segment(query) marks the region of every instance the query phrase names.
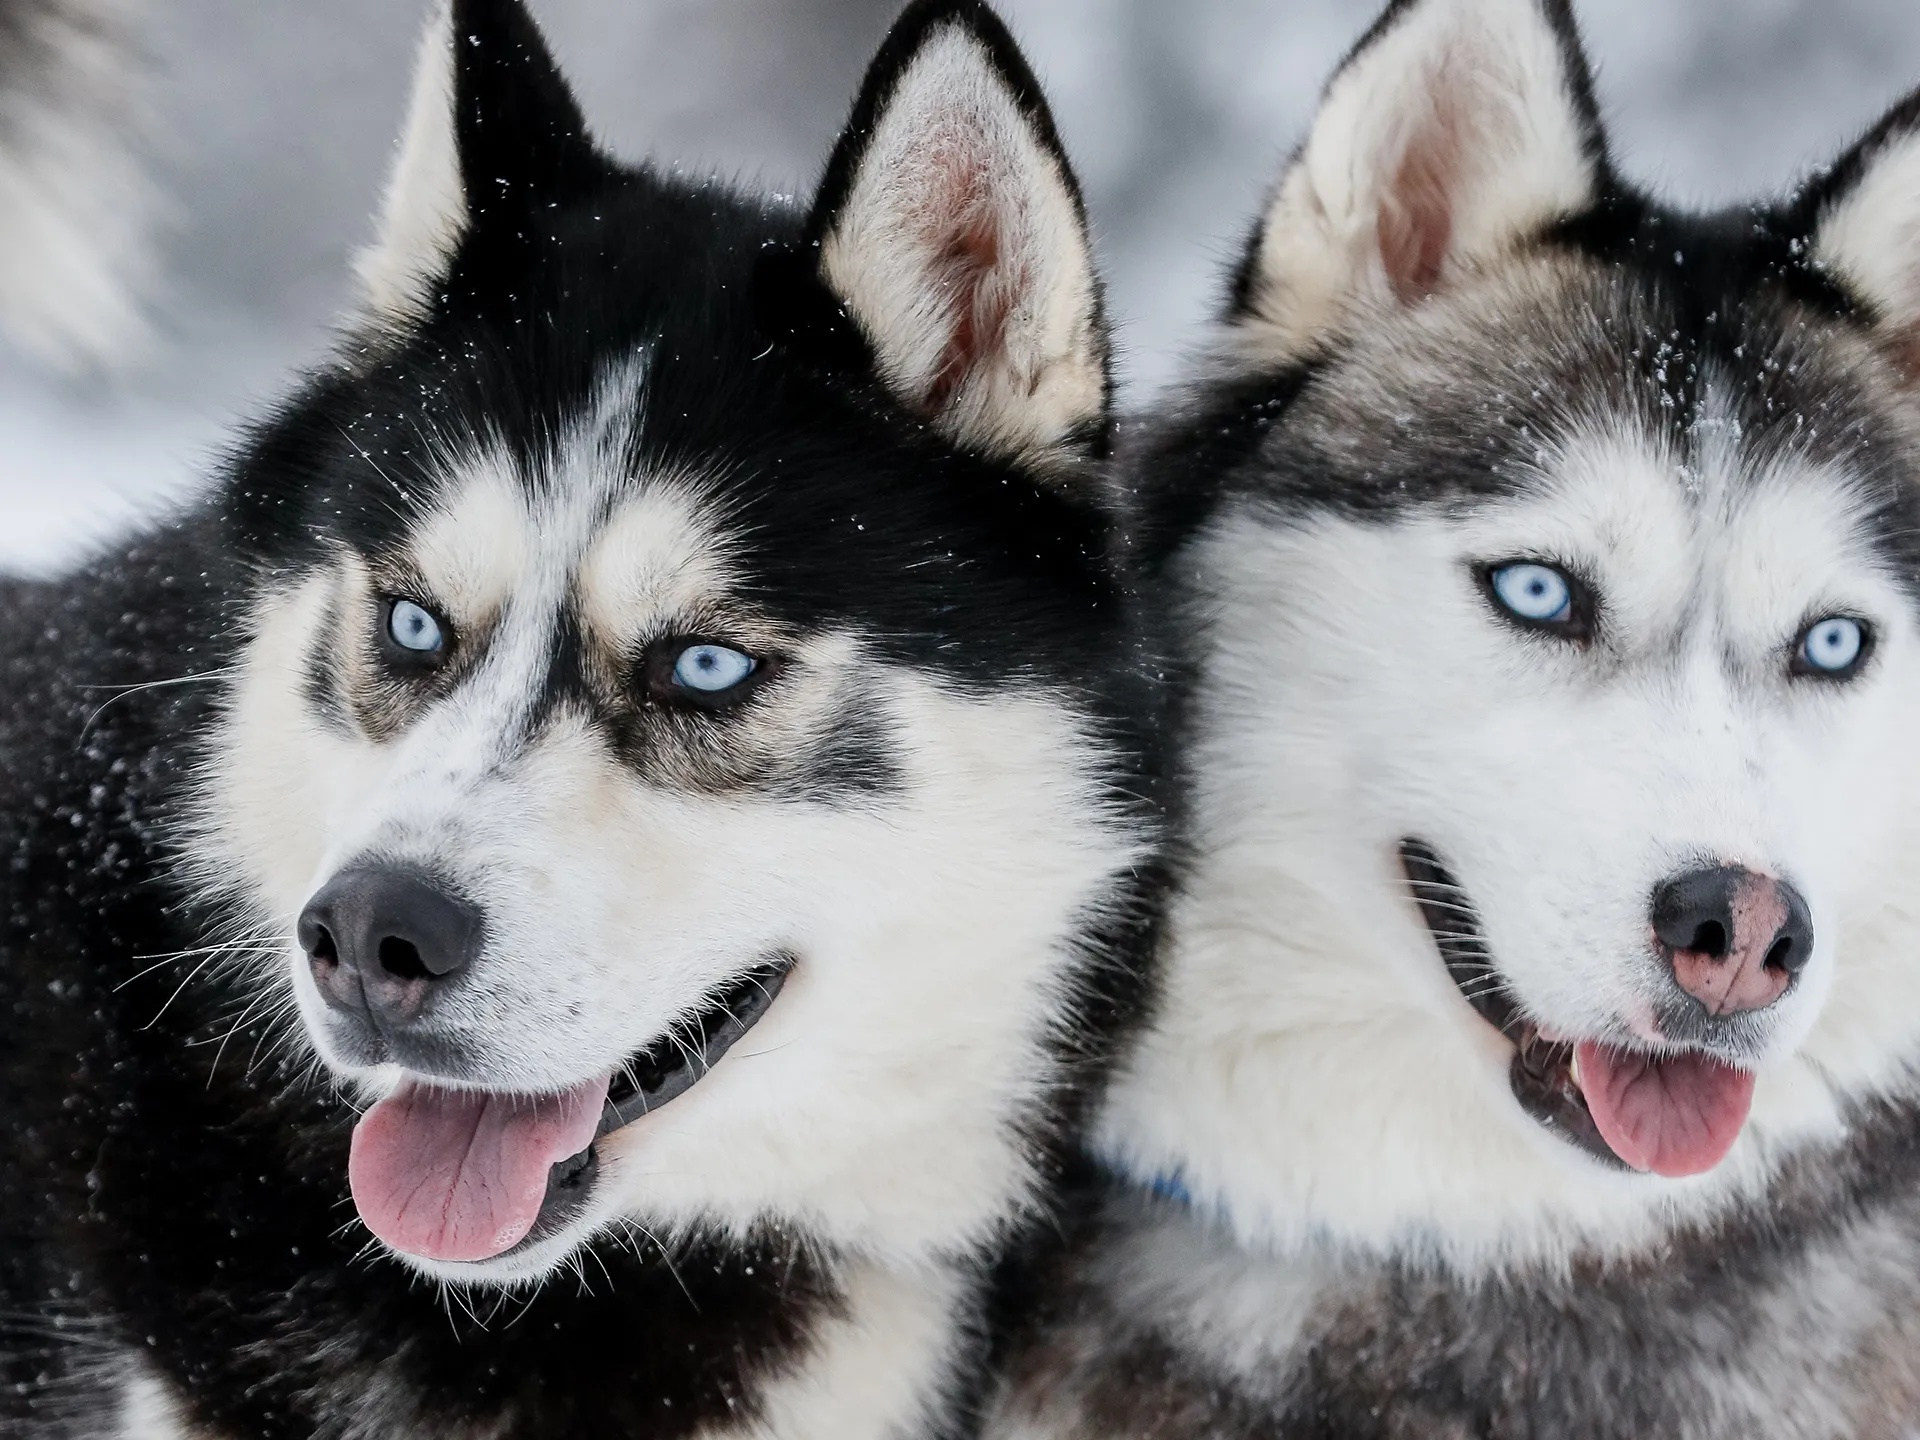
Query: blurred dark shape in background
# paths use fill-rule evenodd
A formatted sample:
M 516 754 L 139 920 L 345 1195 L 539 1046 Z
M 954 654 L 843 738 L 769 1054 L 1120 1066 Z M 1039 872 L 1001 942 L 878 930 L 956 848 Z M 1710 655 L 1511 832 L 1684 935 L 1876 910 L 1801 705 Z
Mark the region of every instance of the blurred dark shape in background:
M 326 345 L 392 149 L 426 0 L 0 0 L 0 504 L 0 565 L 42 568 L 193 487 L 233 418 L 273 396 Z M 1213 307 L 1223 268 L 1306 121 L 1325 74 L 1376 13 L 1376 0 L 1004 0 L 1002 6 L 1048 87 L 1085 183 L 1110 283 L 1127 397 L 1138 401 L 1173 372 Z M 1920 2 L 1891 0 L 1578 0 L 1626 174 L 1706 205 L 1777 190 L 1837 148 L 1920 77 Z M 605 143 L 622 155 L 763 180 L 805 196 L 897 0 L 532 0 Z

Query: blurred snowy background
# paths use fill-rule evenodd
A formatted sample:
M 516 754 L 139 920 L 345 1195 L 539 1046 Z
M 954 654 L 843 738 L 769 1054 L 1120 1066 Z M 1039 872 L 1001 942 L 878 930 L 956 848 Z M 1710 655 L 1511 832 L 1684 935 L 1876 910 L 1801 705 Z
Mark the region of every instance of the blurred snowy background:
M 317 357 L 344 302 L 349 253 L 364 240 L 399 121 L 423 0 L 0 0 L 0 145 L 41 145 L 43 167 L 23 180 L 0 161 L 0 566 L 43 568 L 199 484 L 232 420 L 280 392 L 291 369 Z M 1001 0 L 1052 96 L 1089 195 L 1121 334 L 1125 393 L 1136 400 L 1167 376 L 1214 301 L 1221 271 L 1281 160 L 1300 136 L 1325 73 L 1374 15 L 1376 0 Z M 1625 172 L 1686 199 L 1710 203 L 1775 189 L 1834 151 L 1920 78 L 1920 0 L 1586 0 L 1580 7 Z M 806 192 L 898 0 L 532 0 L 601 137 L 618 152 Z M 46 327 L 89 249 L 108 257 L 127 288 L 93 297 L 91 340 Z M 62 189 L 75 232 L 30 234 L 37 199 Z M 30 21 L 79 14 L 58 64 Z M 146 319 L 137 347 L 121 301 L 131 296 Z M 123 140 L 138 168 L 101 168 Z M 68 106 L 58 125 L 45 120 L 48 104 Z

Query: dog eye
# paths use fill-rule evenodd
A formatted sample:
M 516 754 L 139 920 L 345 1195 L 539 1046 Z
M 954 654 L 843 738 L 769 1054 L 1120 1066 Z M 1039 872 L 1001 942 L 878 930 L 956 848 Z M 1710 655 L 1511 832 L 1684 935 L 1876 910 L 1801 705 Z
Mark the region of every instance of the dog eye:
M 1834 680 L 1850 678 L 1859 671 L 1870 648 L 1871 633 L 1863 622 L 1848 616 L 1829 616 L 1816 621 L 1804 629 L 1799 638 L 1793 664 L 1796 673 Z
M 407 600 L 396 600 L 390 605 L 386 620 L 386 635 L 396 647 L 411 655 L 424 657 L 437 656 L 445 650 L 445 633 L 443 625 L 431 612 L 418 604 Z
M 647 698 L 652 702 L 715 711 L 731 707 L 752 692 L 769 673 L 768 663 L 731 646 L 697 638 L 679 637 L 662 640 L 650 647 L 641 669 Z
M 1582 643 L 1591 637 L 1594 627 L 1595 602 L 1590 590 L 1575 576 L 1554 565 L 1534 560 L 1510 560 L 1484 566 L 1478 571 L 1484 590 L 1504 617 L 1528 629 L 1545 630 L 1561 638 Z
M 1536 563 L 1516 563 L 1498 567 L 1490 573 L 1489 582 L 1496 599 L 1517 617 L 1535 624 L 1559 624 L 1571 617 L 1573 605 L 1572 587 L 1566 577 L 1551 567 Z
M 742 652 L 714 644 L 697 644 L 684 649 L 677 657 L 673 671 L 674 682 L 686 690 L 709 696 L 718 695 L 739 686 L 758 669 L 758 662 Z

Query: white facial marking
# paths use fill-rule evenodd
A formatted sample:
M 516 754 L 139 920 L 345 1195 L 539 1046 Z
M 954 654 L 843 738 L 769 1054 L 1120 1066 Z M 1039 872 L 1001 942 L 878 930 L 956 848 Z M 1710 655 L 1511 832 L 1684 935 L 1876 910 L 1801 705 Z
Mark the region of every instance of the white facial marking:
M 582 616 L 594 635 L 611 645 L 624 645 L 648 635 L 665 618 L 695 616 L 727 592 L 736 579 L 731 543 L 714 522 L 715 504 L 688 487 L 663 479 L 622 500 L 589 544 L 580 565 L 577 583 Z
M 463 478 L 416 529 L 408 549 L 429 590 L 463 626 L 471 627 L 501 611 L 533 560 L 527 497 L 512 469 L 496 460 L 467 465 Z

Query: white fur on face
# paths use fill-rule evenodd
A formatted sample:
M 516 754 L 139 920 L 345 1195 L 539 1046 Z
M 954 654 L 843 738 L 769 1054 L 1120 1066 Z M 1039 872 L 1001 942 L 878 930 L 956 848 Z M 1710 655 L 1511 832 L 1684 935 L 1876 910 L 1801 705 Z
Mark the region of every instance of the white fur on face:
M 1358 323 L 1369 308 L 1404 304 L 1491 260 L 1592 199 L 1597 179 L 1561 46 L 1535 0 L 1430 0 L 1410 7 L 1332 80 L 1306 146 L 1284 178 L 1258 240 L 1247 314 L 1234 338 L 1262 361 L 1303 359 Z
M 1689 471 L 1640 435 L 1594 430 L 1545 459 L 1538 488 L 1451 520 L 1430 512 L 1387 524 L 1314 517 L 1284 524 L 1248 505 L 1223 516 L 1191 562 L 1212 633 L 1197 701 L 1197 863 L 1176 915 L 1165 1010 L 1149 1043 L 1116 1088 L 1101 1143 L 1138 1174 L 1179 1172 L 1202 1206 L 1218 1207 L 1246 1243 L 1290 1249 L 1321 1237 L 1435 1253 L 1465 1269 L 1644 1243 L 1666 1225 L 1760 1188 L 1784 1146 L 1844 1131 L 1846 1101 L 1899 1084 L 1920 1043 L 1920 930 L 1903 896 L 1920 848 L 1907 797 L 1905 724 L 1920 696 L 1909 602 L 1860 536 L 1847 475 L 1787 456 L 1751 473 L 1728 428 L 1724 444 L 1700 443 Z M 1810 902 L 1815 958 L 1776 1012 L 1750 1123 L 1729 1158 L 1709 1175 L 1679 1182 L 1613 1172 L 1549 1133 L 1522 1110 L 1507 1084 L 1511 1047 L 1460 998 L 1411 899 L 1394 848 L 1408 835 L 1433 843 L 1476 907 L 1495 963 L 1525 1013 L 1574 1037 L 1620 1036 L 1645 1009 L 1655 970 L 1647 902 L 1659 881 L 1702 863 L 1733 863 L 1789 878 Z M 1496 616 L 1471 574 L 1472 564 L 1547 555 L 1594 578 L 1607 630 L 1592 652 L 1520 633 Z M 1880 644 L 1869 670 L 1844 687 L 1789 678 L 1786 659 L 1803 623 L 1835 611 L 1870 617 Z
M 625 480 L 607 460 L 628 451 L 616 385 L 594 421 L 582 425 L 545 484 L 525 488 L 496 460 L 470 458 L 411 546 L 418 569 L 446 591 L 455 622 L 486 616 L 485 654 L 387 743 L 342 733 L 311 713 L 306 678 L 314 646 L 345 643 L 328 626 L 378 609 L 353 597 L 365 566 L 326 567 L 264 607 L 208 784 L 208 851 L 290 946 L 283 977 L 315 1023 L 324 1010 L 290 935 L 293 918 L 326 879 L 369 854 L 429 866 L 484 904 L 488 948 L 444 1013 L 458 1015 L 489 1067 L 471 1082 L 517 1093 L 553 1093 L 621 1065 L 754 966 L 781 952 L 799 960 L 770 1013 L 691 1092 L 606 1141 L 590 1214 L 574 1231 L 494 1265 L 447 1268 L 452 1279 L 537 1280 L 595 1226 L 634 1217 L 661 1234 L 701 1219 L 746 1228 L 774 1217 L 872 1254 L 924 1264 L 928 1251 L 983 1240 L 1035 1183 L 1011 1121 L 1055 1082 L 1041 1042 L 1058 1021 L 1068 942 L 1140 847 L 1108 813 L 1085 720 L 1049 696 L 963 694 L 932 676 L 875 660 L 851 630 L 790 641 L 780 680 L 733 729 L 792 755 L 826 744 L 849 696 L 875 724 L 898 784 L 827 801 L 641 778 L 584 715 L 562 707 L 528 733 L 558 614 L 567 609 L 609 651 L 735 612 L 730 540 L 684 479 Z
M 999 75 L 982 43 L 955 24 L 935 33 L 905 70 L 875 126 L 846 201 L 822 244 L 823 273 L 872 341 L 883 377 L 911 408 L 927 410 L 947 435 L 993 453 L 1045 464 L 1076 429 L 1099 420 L 1105 405 L 1104 344 L 1098 325 L 1096 282 L 1084 228 L 1067 177 Z
M 365 317 L 379 325 L 399 327 L 418 319 L 435 280 L 443 275 L 467 223 L 468 213 L 457 143 L 455 119 L 455 70 L 451 0 L 438 0 L 420 45 L 406 123 L 383 203 L 378 239 L 356 258 Z

